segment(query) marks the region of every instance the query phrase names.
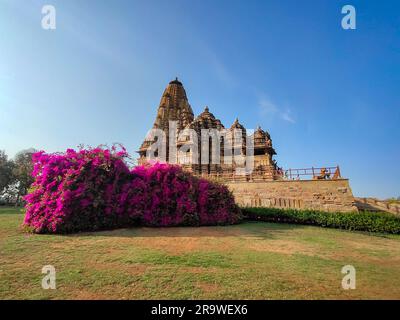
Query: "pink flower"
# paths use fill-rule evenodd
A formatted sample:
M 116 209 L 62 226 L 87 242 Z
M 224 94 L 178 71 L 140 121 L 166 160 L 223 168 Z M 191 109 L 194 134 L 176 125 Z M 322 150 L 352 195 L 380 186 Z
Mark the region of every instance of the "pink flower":
M 34 154 L 32 158 L 34 165 L 32 174 L 35 179 L 30 192 L 25 198 L 27 204 L 24 223 L 39 233 L 63 233 L 107 229 L 133 226 L 140 223 L 149 226 L 160 226 L 229 224 L 238 222 L 241 216 L 240 211 L 234 202 L 233 196 L 225 186 L 195 177 L 178 166 L 157 162 L 129 169 L 124 160 L 128 155 L 123 147 L 119 151 L 114 145 L 111 150 L 101 148 L 74 150 L 69 148 L 64 154 L 47 154 L 42 151 Z

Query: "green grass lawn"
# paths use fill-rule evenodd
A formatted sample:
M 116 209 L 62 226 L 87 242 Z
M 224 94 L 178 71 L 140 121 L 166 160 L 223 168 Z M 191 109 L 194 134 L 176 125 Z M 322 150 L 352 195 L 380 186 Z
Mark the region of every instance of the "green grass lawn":
M 234 226 L 190 228 L 138 228 L 63 236 L 57 235 L 36 235 L 23 233 L 20 227 L 24 214 L 19 210 L 0 207 L 0 299 L 361 299 L 400 299 L 400 236 L 360 233 L 306 226 L 257 222 L 248 222 Z M 341 286 L 341 267 L 349 264 L 353 265 L 357 272 L 357 289 L 344 291 Z M 41 288 L 42 266 L 52 264 L 57 270 L 57 290 L 45 290 Z

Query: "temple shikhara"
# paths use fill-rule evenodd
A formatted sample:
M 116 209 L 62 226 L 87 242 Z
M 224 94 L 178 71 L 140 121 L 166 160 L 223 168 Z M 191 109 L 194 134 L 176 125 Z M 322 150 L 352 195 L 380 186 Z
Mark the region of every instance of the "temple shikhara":
M 207 106 L 199 116 L 195 117 L 182 83 L 177 78 L 168 84 L 162 95 L 153 126 L 153 129 L 161 129 L 165 134 L 165 152 L 164 157 L 167 162 L 180 164 L 187 170 L 197 175 L 219 177 L 226 180 L 239 179 L 244 174 L 238 174 L 237 167 L 244 167 L 244 163 L 238 163 L 238 156 L 244 157 L 248 152 L 246 146 L 248 140 L 252 141 L 252 163 L 251 178 L 272 179 L 279 179 L 279 169 L 273 157 L 276 153 L 272 145 L 271 135 L 258 126 L 249 137 L 244 126 L 236 119 L 228 129 L 210 111 Z M 139 163 L 143 163 L 148 160 L 147 151 L 157 140 L 156 138 L 144 140 L 138 152 L 140 156 Z M 202 130 L 213 132 L 224 133 L 216 137 L 214 141 L 210 136 L 210 145 L 207 151 L 201 148 Z M 171 143 L 176 143 L 178 150 L 181 150 L 182 146 L 187 145 L 187 152 L 170 152 L 171 134 L 171 123 L 176 124 L 172 130 L 173 138 Z M 217 149 L 219 156 L 219 162 L 212 161 L 213 144 L 218 144 Z M 224 139 L 228 139 L 230 149 L 224 148 Z M 201 161 L 204 156 L 203 152 L 208 152 L 207 161 Z M 194 138 L 189 132 L 196 132 Z M 157 157 L 159 151 L 154 153 Z M 193 150 L 198 150 L 195 154 Z M 195 149 L 191 148 L 195 145 Z

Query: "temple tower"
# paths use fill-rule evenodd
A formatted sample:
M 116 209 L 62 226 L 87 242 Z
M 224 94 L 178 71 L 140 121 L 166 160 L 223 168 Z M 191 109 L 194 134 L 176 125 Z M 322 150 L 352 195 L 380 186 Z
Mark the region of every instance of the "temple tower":
M 177 121 L 177 128 L 176 136 L 180 131 L 191 123 L 194 119 L 194 115 L 187 98 L 186 92 L 181 82 L 177 78 L 168 84 L 162 95 L 157 112 L 156 118 L 153 125 L 153 129 L 160 129 L 164 131 L 166 139 L 166 160 L 170 162 L 169 151 L 169 137 L 170 121 Z M 143 163 L 145 161 L 147 148 L 156 141 L 152 140 L 148 140 L 143 142 L 138 152 L 140 153 L 139 163 Z

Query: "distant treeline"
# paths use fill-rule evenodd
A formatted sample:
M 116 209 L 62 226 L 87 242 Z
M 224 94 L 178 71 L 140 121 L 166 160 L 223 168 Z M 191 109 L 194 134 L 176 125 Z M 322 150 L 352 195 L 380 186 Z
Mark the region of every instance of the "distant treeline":
M 32 165 L 32 154 L 37 151 L 33 149 L 29 149 L 18 152 L 14 158 L 10 160 L 5 151 L 0 150 L 0 205 L 4 205 L 8 204 L 17 205 L 21 204 L 23 196 L 27 194 L 29 188 L 33 181 L 31 174 L 33 166 Z

